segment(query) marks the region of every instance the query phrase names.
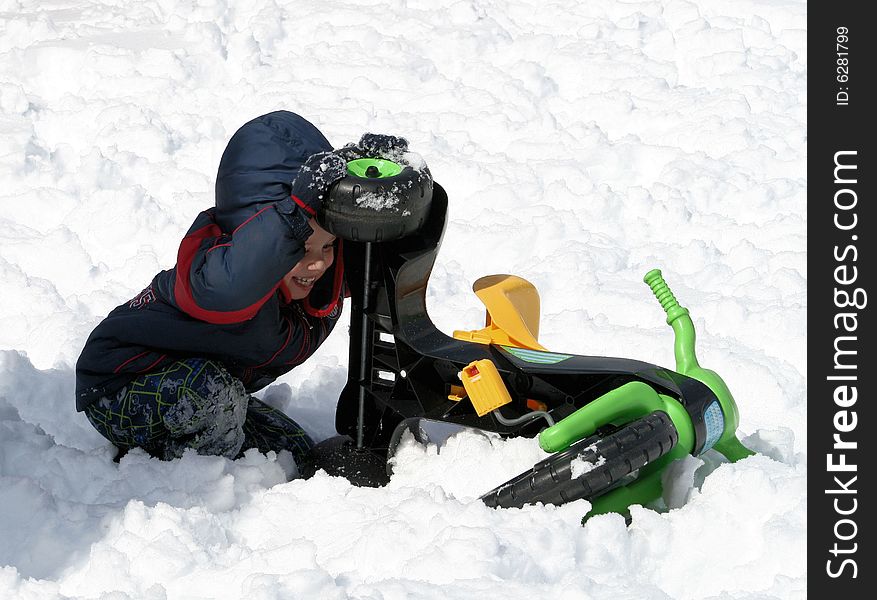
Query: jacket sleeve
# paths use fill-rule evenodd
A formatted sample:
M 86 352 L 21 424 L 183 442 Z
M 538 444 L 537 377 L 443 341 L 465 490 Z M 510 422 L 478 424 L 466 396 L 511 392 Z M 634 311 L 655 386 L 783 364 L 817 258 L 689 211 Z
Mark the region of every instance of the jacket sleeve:
M 283 277 L 304 256 L 304 243 L 312 231 L 307 221 L 307 215 L 289 199 L 281 202 L 264 206 L 230 233 L 223 233 L 214 220 L 213 209 L 200 213 L 181 243 L 178 253 L 174 286 L 174 300 L 178 307 L 193 318 L 217 324 L 238 323 L 252 318 L 277 289 Z

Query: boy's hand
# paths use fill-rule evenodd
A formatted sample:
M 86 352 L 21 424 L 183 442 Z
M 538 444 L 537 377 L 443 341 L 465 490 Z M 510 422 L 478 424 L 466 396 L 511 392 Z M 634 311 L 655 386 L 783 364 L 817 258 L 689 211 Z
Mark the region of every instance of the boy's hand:
M 350 144 L 334 151 L 315 154 L 308 158 L 291 184 L 292 200 L 306 211 L 310 217 L 316 215 L 332 184 L 347 175 L 347 162 L 357 158 L 368 157 L 383 158 L 394 160 L 395 156 L 408 151 L 408 143 L 405 138 L 384 134 L 364 133 L 357 145 Z
M 368 133 L 364 133 L 361 138 L 358 145 L 367 155 L 380 158 L 388 158 L 388 155 L 399 154 L 408 151 L 408 141 L 404 138 L 391 135 Z
M 330 186 L 336 181 L 344 177 L 347 173 L 347 160 L 341 156 L 339 151 L 317 153 L 308 158 L 291 184 L 291 198 L 311 216 L 315 215 L 328 193 Z

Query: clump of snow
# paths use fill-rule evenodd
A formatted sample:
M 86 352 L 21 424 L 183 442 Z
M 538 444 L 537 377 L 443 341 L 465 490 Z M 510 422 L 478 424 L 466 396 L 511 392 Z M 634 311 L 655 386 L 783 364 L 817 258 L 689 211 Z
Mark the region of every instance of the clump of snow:
M 442 493 L 458 499 L 468 501 L 474 500 L 530 468 L 536 463 L 548 457 L 535 439 L 521 438 L 504 440 L 497 434 L 472 430 L 465 430 L 450 437 L 440 445 L 431 443 L 424 445 L 418 444 L 410 434 L 405 434 L 393 460 L 393 476 L 389 487 L 421 487 L 442 489 Z
M 397 157 L 396 161 L 408 166 L 421 173 L 425 173 L 428 169 L 427 164 L 423 156 L 416 152 L 409 150 L 402 153 L 401 156 Z
M 400 198 L 392 188 L 381 194 L 370 192 L 364 193 L 355 198 L 355 204 L 360 207 L 378 211 L 386 210 L 395 208 L 400 203 Z
M 19 0 L 0 12 L 0 278 L 0 598 L 440 598 L 565 596 L 601 599 L 804 598 L 806 527 L 806 211 L 806 3 L 653 0 L 540 3 L 522 0 L 297 3 L 293 9 L 274 2 L 46 2 Z M 448 225 L 427 294 L 430 315 L 443 332 L 481 327 L 485 312 L 469 287 L 481 275 L 512 272 L 535 283 L 542 299 L 540 343 L 560 353 L 624 356 L 673 367 L 673 336 L 641 275 L 657 266 L 697 325 L 699 361 L 723 375 L 739 404 L 741 439 L 761 454 L 730 465 L 713 452 L 674 463 L 665 474 L 665 496 L 650 507 L 634 507 L 630 526 L 614 514 L 579 523 L 589 503 L 490 510 L 476 498 L 546 457 L 534 440 L 462 433 L 438 447 L 412 444 L 399 450 L 392 483 L 381 489 L 358 488 L 324 474 L 298 481 L 288 456 L 250 454 L 237 461 L 189 454 L 163 463 L 136 450 L 114 464 L 114 451 L 73 408 L 73 365 L 90 331 L 112 308 L 143 290 L 157 271 L 173 266 L 180 240 L 199 211 L 212 205 L 215 170 L 228 139 L 242 123 L 277 108 L 292 110 L 312 120 L 332 140 L 356 139 L 365 130 L 405 134 L 449 196 Z M 335 402 L 346 381 L 348 343 L 342 323 L 317 355 L 259 395 L 299 420 L 319 440 L 332 434 Z
M 592 444 L 583 450 L 575 457 L 570 461 L 570 471 L 571 479 L 575 479 L 606 463 L 605 457 L 601 455 L 595 455 L 591 461 L 585 458 L 586 454 L 590 456 L 590 454 L 596 452 L 596 444 Z

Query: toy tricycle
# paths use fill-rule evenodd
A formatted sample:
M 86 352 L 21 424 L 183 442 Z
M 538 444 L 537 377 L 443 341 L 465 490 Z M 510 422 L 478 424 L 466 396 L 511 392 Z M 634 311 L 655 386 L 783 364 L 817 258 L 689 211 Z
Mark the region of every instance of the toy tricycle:
M 481 500 L 493 507 L 516 507 L 535 502 L 561 504 L 585 497 L 593 504 L 588 516 L 608 512 L 625 512 L 630 505 L 648 503 L 661 495 L 661 472 L 670 462 L 687 454 L 699 455 L 713 447 L 733 462 L 753 453 L 737 440 L 738 410 L 731 394 L 719 375 L 700 366 L 695 356 L 695 331 L 687 310 L 679 305 L 657 269 L 644 277 L 664 309 L 675 334 L 676 371 L 635 360 L 575 355 L 549 351 L 538 343 L 539 298 L 535 288 L 524 279 L 506 274 L 479 278 L 473 289 L 487 308 L 486 327 L 476 331 L 455 331 L 452 338 L 436 329 L 425 307 L 426 289 L 446 225 L 448 197 L 423 166 L 413 166 L 400 155 L 399 160 L 359 159 L 348 164 L 349 175 L 334 187 L 317 218 L 323 227 L 344 239 L 343 257 L 352 303 L 348 381 L 339 398 L 335 426 L 340 435 L 318 444 L 304 475 L 322 469 L 361 485 L 380 486 L 390 479 L 388 461 L 406 430 L 426 443 L 439 428 L 472 428 L 510 436 L 539 437 L 540 447 L 552 455 L 510 481 L 484 494 Z

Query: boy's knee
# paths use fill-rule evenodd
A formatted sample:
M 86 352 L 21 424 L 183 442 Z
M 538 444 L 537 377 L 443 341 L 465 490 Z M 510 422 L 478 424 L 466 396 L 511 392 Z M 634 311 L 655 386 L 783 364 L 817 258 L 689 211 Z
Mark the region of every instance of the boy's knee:
M 221 446 L 235 445 L 238 436 L 242 444 L 242 426 L 245 419 L 249 397 L 242 383 L 228 373 L 226 369 L 219 364 L 212 361 L 199 361 L 189 366 L 196 367 L 187 372 L 184 381 L 177 381 L 175 401 L 168 405 L 162 416 L 165 425 L 173 437 L 195 434 L 202 438 L 205 433 L 215 437 Z M 241 430 L 239 437 L 236 430 Z

